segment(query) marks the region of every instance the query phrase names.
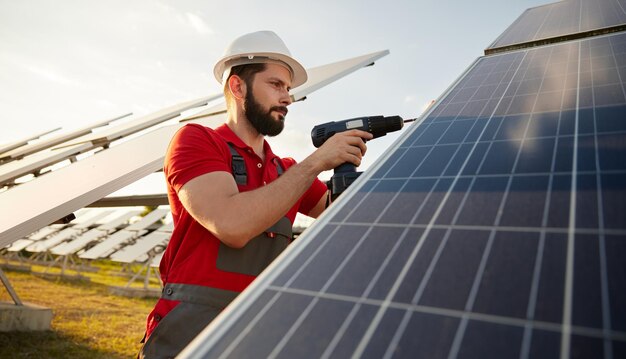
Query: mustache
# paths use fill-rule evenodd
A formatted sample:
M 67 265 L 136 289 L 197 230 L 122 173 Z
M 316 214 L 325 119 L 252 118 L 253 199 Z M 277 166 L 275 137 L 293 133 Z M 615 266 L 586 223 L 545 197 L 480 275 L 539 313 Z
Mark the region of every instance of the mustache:
M 284 112 L 285 117 L 286 116 L 288 112 L 288 110 L 286 106 L 274 106 L 270 108 L 270 112 L 273 111 L 277 111 Z

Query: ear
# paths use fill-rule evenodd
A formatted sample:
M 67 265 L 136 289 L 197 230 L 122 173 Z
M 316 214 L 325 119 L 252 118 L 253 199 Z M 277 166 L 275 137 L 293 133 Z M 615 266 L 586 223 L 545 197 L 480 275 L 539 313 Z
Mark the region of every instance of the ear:
M 237 75 L 233 75 L 229 77 L 228 82 L 229 89 L 234 98 L 239 99 L 244 99 L 246 95 L 246 91 L 247 91 L 245 82 L 238 76 Z

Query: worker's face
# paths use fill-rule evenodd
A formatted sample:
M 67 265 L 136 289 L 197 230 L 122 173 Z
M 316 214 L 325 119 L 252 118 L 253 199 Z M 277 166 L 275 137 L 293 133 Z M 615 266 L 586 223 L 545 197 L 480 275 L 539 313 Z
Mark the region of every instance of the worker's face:
M 247 90 L 244 105 L 244 109 L 246 117 L 259 134 L 270 136 L 275 136 L 282 132 L 284 125 L 284 121 L 288 111 L 287 106 L 292 103 L 289 91 L 291 83 L 291 75 L 288 69 L 278 64 L 267 64 L 266 69 L 256 74 L 250 84 L 246 84 Z

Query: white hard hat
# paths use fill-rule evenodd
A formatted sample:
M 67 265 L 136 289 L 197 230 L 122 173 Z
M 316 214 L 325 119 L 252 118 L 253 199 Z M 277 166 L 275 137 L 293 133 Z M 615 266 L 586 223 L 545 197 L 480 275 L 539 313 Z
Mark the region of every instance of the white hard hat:
M 259 31 L 243 35 L 236 39 L 227 47 L 223 56 L 215 65 L 214 70 L 214 74 L 220 85 L 229 76 L 231 67 L 241 65 L 259 63 L 278 63 L 288 68 L 292 75 L 292 82 L 291 87 L 294 88 L 306 82 L 307 78 L 307 74 L 305 69 L 299 62 L 292 58 L 290 53 L 283 41 L 279 38 L 277 34 L 271 31 Z

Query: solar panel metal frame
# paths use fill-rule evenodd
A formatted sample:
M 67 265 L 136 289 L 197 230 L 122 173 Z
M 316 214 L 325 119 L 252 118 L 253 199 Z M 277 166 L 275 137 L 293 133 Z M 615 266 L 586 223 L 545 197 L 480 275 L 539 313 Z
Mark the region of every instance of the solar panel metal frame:
M 179 116 L 182 112 L 202 106 L 219 99 L 224 95 L 220 93 L 207 96 L 173 105 L 130 121 L 100 132 L 88 134 L 75 139 L 62 145 L 63 147 L 86 142 L 90 142 L 97 146 L 101 146 L 109 143 L 113 141 L 130 135 Z
M 551 3 L 528 9 L 521 15 L 484 51 L 485 55 L 489 55 L 503 52 L 532 47 L 573 40 L 626 30 L 626 24 L 622 23 L 606 24 L 603 26 L 580 29 L 582 18 L 582 5 L 585 0 L 565 0 L 559 2 Z M 580 15 L 578 31 L 563 32 L 549 36 L 538 37 L 539 28 L 532 38 L 527 38 L 523 40 L 498 43 L 504 38 L 512 32 L 516 30 L 516 26 L 525 20 L 529 17 L 534 16 L 531 12 L 539 10 L 548 9 L 543 22 L 549 17 L 553 7 L 562 5 L 565 6 L 575 1 L 579 4 L 579 10 Z M 624 13 L 626 19 L 626 11 L 618 0 L 614 0 Z M 598 0 L 602 7 L 610 0 Z
M 9 162 L 0 166 L 0 186 L 10 184 L 16 179 L 31 174 L 38 174 L 40 170 L 46 168 L 63 161 L 70 160 L 74 157 L 80 154 L 88 151 L 94 148 L 90 143 L 81 143 L 59 149 L 41 152 L 33 154 L 20 160 Z
M 0 164 L 19 159 L 24 157 L 66 142 L 89 133 L 94 129 L 100 127 L 107 125 L 113 122 L 131 115 L 133 113 L 128 113 L 123 115 L 91 124 L 85 127 L 63 134 L 54 137 L 44 141 L 37 142 L 24 146 L 12 151 L 0 154 Z
M 62 128 L 61 127 L 50 130 L 44 131 L 40 133 L 9 143 L 0 146 L 0 157 L 4 157 L 5 153 L 9 152 L 26 145 L 31 141 L 35 140 L 41 137 L 59 130 Z

